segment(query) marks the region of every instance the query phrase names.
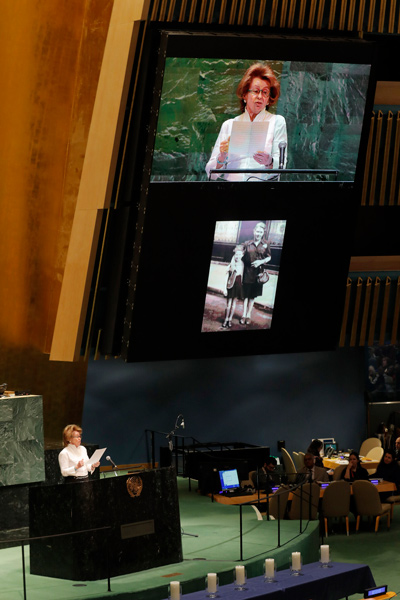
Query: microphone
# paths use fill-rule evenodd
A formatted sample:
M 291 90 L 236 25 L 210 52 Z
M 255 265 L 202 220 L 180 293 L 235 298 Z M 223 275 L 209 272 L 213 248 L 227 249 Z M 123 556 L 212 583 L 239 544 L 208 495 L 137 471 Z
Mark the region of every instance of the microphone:
M 110 462 L 112 462 L 110 463 L 114 466 L 112 467 L 116 469 L 118 468 L 117 466 L 111 458 L 110 456 L 106 456 L 106 460 Z
M 181 422 L 181 426 L 184 430 L 185 427 L 185 424 L 183 416 Z
M 278 146 L 279 150 L 279 169 L 283 169 L 284 167 L 285 149 L 286 151 L 287 143 L 285 142 L 280 142 Z

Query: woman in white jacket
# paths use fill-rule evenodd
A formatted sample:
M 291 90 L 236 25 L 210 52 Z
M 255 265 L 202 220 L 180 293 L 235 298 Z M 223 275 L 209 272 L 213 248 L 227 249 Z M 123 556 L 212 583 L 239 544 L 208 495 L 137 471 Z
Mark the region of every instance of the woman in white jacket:
M 287 139 L 286 122 L 283 116 L 271 114 L 268 109 L 278 101 L 280 93 L 280 84 L 272 70 L 267 64 L 255 63 L 247 70 L 238 86 L 236 94 L 240 100 L 242 114 L 236 118 L 227 120 L 223 124 L 209 160 L 206 166 L 206 171 L 209 176 L 211 169 L 221 170 L 222 176 L 224 168 L 244 169 L 249 168 L 278 169 L 280 159 L 280 144 L 287 148 Z M 232 131 L 232 126 L 235 121 L 249 122 L 268 122 L 268 131 L 264 147 L 257 151 L 251 156 L 242 155 L 230 164 L 227 164 L 230 136 Z M 244 181 L 249 179 L 253 180 L 251 174 L 245 173 L 228 173 L 224 175 L 225 179 L 231 181 Z M 258 174 L 253 179 L 266 179 L 277 178 L 276 174 L 270 175 Z M 220 174 L 214 174 L 211 178 L 218 178 Z M 284 168 L 286 164 L 286 154 L 285 150 Z

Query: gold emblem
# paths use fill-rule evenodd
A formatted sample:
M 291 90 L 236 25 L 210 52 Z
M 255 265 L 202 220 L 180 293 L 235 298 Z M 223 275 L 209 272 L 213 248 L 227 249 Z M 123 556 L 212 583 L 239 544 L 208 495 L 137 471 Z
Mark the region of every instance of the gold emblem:
M 129 478 L 126 480 L 127 490 L 130 496 L 134 498 L 140 496 L 141 493 L 143 488 L 143 484 L 142 479 L 138 476 L 133 476 Z

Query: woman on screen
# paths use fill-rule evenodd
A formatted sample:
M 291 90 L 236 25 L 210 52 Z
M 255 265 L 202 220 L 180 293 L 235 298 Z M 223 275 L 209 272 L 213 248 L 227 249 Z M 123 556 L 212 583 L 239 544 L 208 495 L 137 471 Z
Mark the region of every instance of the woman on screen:
M 266 237 L 266 223 L 258 222 L 253 231 L 253 239 L 244 242 L 244 253 L 243 260 L 244 264 L 243 283 L 243 295 L 244 299 L 243 306 L 243 315 L 239 322 L 243 325 L 251 325 L 251 314 L 253 309 L 255 298 L 262 295 L 263 291 L 263 283 L 259 281 L 263 270 L 263 265 L 267 264 L 271 259 L 271 252 Z
M 60 452 L 58 457 L 61 473 L 65 478 L 65 482 L 69 483 L 74 482 L 83 482 L 88 480 L 88 474 L 94 472 L 95 468 L 99 466 L 99 462 L 90 465 L 86 448 L 81 445 L 82 429 L 79 425 L 71 424 L 65 427 L 63 431 L 63 439 L 64 449 Z
M 254 63 L 245 73 L 237 88 L 236 94 L 240 100 L 241 116 L 225 121 L 222 126 L 210 158 L 206 166 L 206 171 L 209 176 L 211 169 L 223 170 L 225 168 L 240 169 L 253 168 L 261 168 L 266 170 L 266 174 L 260 173 L 252 175 L 248 173 L 226 174 L 225 179 L 232 181 L 262 180 L 276 178 L 276 175 L 268 175 L 268 169 L 277 169 L 282 158 L 284 168 L 286 164 L 287 136 L 285 118 L 279 115 L 273 115 L 268 112 L 269 107 L 277 103 L 280 93 L 280 84 L 272 70 L 267 64 Z M 259 148 L 253 153 L 246 153 L 246 147 L 242 148 L 239 154 L 229 155 L 229 145 L 233 126 L 235 122 L 265 124 L 260 127 L 266 135 L 263 148 Z M 213 178 L 219 177 L 219 174 L 213 174 Z

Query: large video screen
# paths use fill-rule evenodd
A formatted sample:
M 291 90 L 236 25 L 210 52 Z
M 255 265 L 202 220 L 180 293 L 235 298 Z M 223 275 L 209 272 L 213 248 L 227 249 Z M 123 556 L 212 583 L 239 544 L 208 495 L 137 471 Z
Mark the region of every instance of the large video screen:
M 353 185 L 335 182 L 300 182 L 296 184 L 283 182 L 269 184 L 265 194 L 260 193 L 260 183 L 204 183 L 150 183 L 138 267 L 131 267 L 135 277 L 135 294 L 127 304 L 124 357 L 128 361 L 143 361 L 327 350 L 335 349 L 339 339 L 357 205 L 354 201 Z
M 371 111 L 371 71 L 373 59 L 371 44 L 360 41 L 275 37 L 271 36 L 221 35 L 216 49 L 216 36 L 169 33 L 162 80 L 151 174 L 151 182 L 205 181 L 218 179 L 236 181 L 278 180 L 283 181 L 324 180 L 355 181 L 360 155 L 360 145 L 366 113 Z

